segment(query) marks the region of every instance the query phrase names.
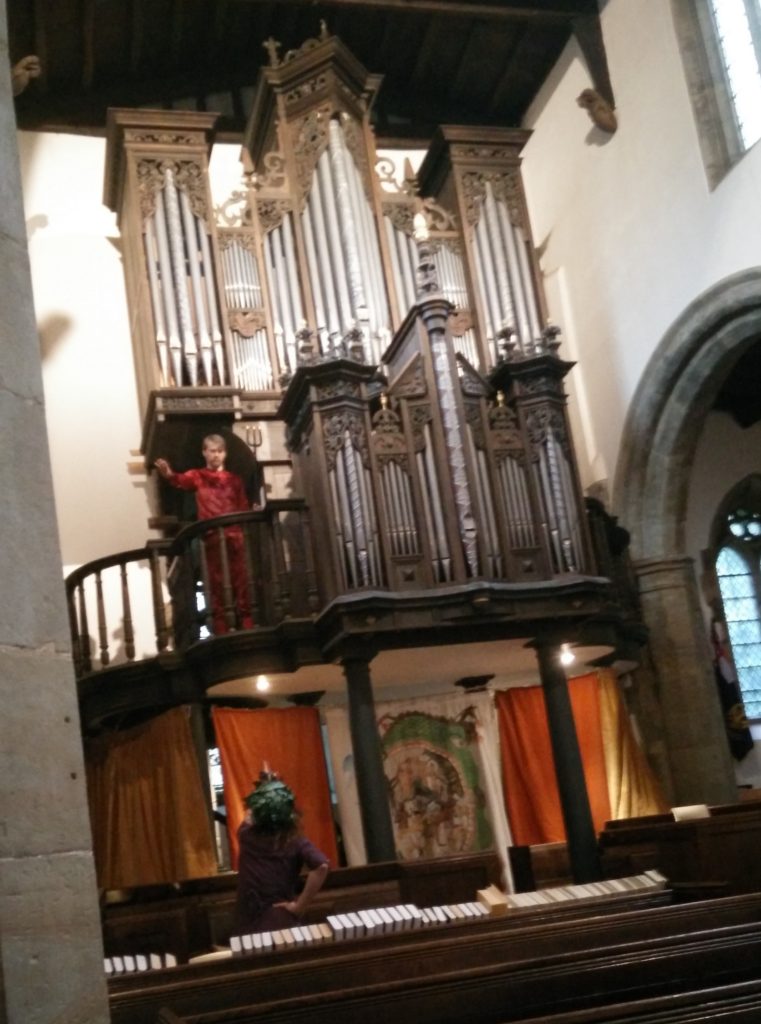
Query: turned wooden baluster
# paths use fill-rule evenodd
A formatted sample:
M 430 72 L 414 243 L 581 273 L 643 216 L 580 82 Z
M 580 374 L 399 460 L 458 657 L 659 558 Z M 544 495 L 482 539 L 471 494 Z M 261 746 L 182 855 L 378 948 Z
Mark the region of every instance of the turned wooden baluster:
M 79 610 L 79 648 L 80 650 L 82 673 L 91 671 L 92 666 L 90 648 L 90 641 L 83 581 L 77 585 L 77 591 Z
M 131 612 L 131 607 L 127 575 L 127 563 L 121 562 L 120 567 L 124 641 L 125 655 L 128 661 L 133 661 L 135 657 L 134 628 Z
M 105 667 L 109 665 L 110 661 L 107 626 L 106 621 L 101 572 L 99 571 L 95 573 L 96 589 L 96 602 L 101 665 Z
M 150 564 L 154 619 L 157 650 L 162 653 L 168 647 L 169 633 L 166 621 L 161 574 L 161 567 L 158 552 L 153 548 L 150 553 Z

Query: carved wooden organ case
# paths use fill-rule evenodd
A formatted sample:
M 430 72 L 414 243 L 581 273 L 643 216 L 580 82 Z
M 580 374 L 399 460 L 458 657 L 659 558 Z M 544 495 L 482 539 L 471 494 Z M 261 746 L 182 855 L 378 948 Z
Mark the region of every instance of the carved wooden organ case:
M 199 414 L 225 408 L 236 419 L 256 418 L 258 408 L 285 390 L 278 414 L 285 422 L 297 488 L 311 505 L 323 597 L 369 588 L 399 589 L 457 584 L 476 578 L 525 583 L 588 571 L 588 542 L 565 409 L 563 378 L 572 365 L 557 358 L 557 329 L 547 327 L 520 175 L 520 151 L 528 135 L 513 129 L 441 128 L 415 179 L 409 173 L 400 184 L 375 149 L 369 110 L 380 79 L 367 72 L 337 38 L 327 35 L 281 57 L 272 43 L 269 66 L 262 69 L 244 142 L 251 184 L 214 212 L 209 197 L 207 156 L 213 116 L 178 112 L 112 111 L 106 190 L 108 204 L 120 213 L 143 411 L 176 399 L 196 404 Z

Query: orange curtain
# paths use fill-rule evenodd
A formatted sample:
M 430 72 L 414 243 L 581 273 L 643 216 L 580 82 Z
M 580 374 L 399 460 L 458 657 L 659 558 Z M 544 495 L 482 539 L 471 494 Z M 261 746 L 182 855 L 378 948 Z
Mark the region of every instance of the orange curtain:
M 612 819 L 625 818 L 660 813 L 668 810 L 668 802 L 637 741 L 614 673 L 610 669 L 598 671 L 603 742 L 606 764 L 606 772 Z
M 189 708 L 178 707 L 135 728 L 86 742 L 85 750 L 94 853 L 99 887 L 107 890 L 170 882 L 217 874 L 217 865 L 211 825 L 189 722 Z
M 503 782 L 508 816 L 515 845 L 525 845 L 565 841 L 565 832 L 556 780 L 542 687 L 536 686 L 514 688 L 496 693 L 502 755 Z M 599 831 L 610 817 L 610 811 L 601 725 L 597 673 L 569 679 L 569 694 L 578 737 L 594 826 Z
M 318 711 L 314 708 L 291 708 L 254 710 L 213 708 L 213 718 L 223 771 L 232 864 L 237 867 L 238 848 L 237 832 L 244 813 L 243 800 L 252 789 L 265 761 L 296 794 L 297 805 L 303 812 L 302 826 L 304 832 L 326 855 L 334 866 L 338 862 L 329 788 Z

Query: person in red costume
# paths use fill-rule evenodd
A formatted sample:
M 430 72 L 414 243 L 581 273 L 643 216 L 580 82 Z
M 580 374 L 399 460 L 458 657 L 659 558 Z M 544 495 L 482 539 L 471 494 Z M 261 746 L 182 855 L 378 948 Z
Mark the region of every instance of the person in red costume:
M 175 473 L 166 459 L 157 459 L 155 465 L 160 475 L 171 485 L 180 489 L 195 492 L 198 520 L 204 520 L 231 513 L 248 511 L 253 507 L 247 498 L 241 477 L 224 469 L 227 452 L 224 437 L 215 434 L 204 437 L 202 452 L 206 464 L 204 468 Z M 244 553 L 243 533 L 240 526 L 231 526 L 224 529 L 230 583 L 234 600 L 238 627 L 244 629 L 253 628 Z M 212 609 L 213 630 L 215 634 L 227 633 L 229 627 L 225 613 L 223 564 L 218 530 L 213 530 L 205 535 L 204 546 Z

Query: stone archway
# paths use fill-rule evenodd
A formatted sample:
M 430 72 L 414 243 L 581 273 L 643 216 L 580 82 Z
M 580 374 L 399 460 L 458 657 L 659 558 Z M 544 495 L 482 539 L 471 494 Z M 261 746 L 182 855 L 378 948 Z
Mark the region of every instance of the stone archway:
M 639 715 L 652 747 L 663 745 L 675 803 L 720 802 L 735 799 L 734 776 L 715 685 L 692 560 L 686 557 L 684 529 L 690 474 L 702 426 L 722 383 L 737 359 L 761 336 L 761 268 L 753 268 L 727 278 L 697 297 L 667 331 L 651 358 L 635 394 L 625 424 L 614 490 L 614 511 L 631 532 L 633 556 L 640 586 L 643 616 L 649 628 L 652 670 L 639 673 L 640 705 L 658 711 L 659 724 Z

